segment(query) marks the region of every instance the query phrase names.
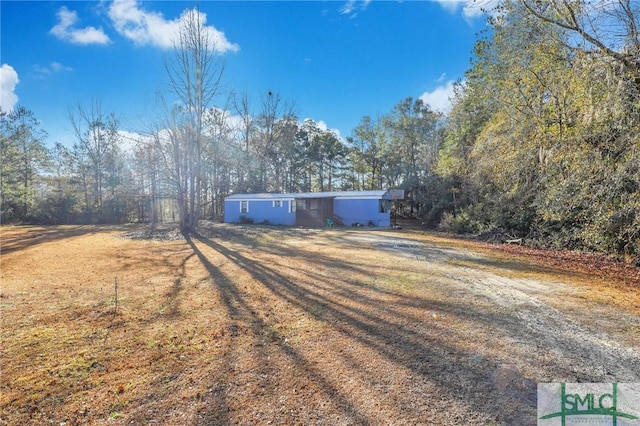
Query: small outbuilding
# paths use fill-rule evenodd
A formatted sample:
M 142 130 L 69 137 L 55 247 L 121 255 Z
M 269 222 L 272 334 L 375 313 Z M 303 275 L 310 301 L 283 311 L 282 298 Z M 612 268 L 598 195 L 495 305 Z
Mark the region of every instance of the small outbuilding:
M 336 225 L 389 227 L 392 198 L 389 191 L 342 191 L 338 192 L 288 193 L 235 194 L 225 198 L 224 223 L 261 223 L 277 225 L 300 226 L 329 226 Z

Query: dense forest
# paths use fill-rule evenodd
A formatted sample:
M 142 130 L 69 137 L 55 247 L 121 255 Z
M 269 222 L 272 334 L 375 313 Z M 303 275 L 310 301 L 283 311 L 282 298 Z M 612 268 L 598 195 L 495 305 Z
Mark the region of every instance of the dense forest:
M 224 67 L 215 56 L 196 13 L 185 23 L 165 66 L 171 89 L 164 96 L 165 114 L 134 140 L 120 129 L 116 111 L 103 111 L 99 101 L 69 107 L 69 119 L 77 142 L 71 147 L 49 142 L 35 115 L 23 105 L 1 113 L 1 223 L 70 223 L 179 222 L 184 233 L 194 231 L 200 219 L 220 219 L 224 197 L 232 193 L 352 190 L 404 188 L 406 211 L 421 218 L 426 225 L 462 233 L 505 233 L 538 245 L 591 250 L 634 257 L 640 253 L 640 2 L 627 0 L 575 1 L 506 1 L 488 13 L 489 31 L 479 35 L 466 77 L 457 83 L 451 109 L 445 116 L 419 99 L 403 98 L 386 115 L 365 116 L 345 140 L 311 120 L 300 121 L 295 112 L 295 102 L 269 91 L 256 100 L 242 94 L 223 93 Z

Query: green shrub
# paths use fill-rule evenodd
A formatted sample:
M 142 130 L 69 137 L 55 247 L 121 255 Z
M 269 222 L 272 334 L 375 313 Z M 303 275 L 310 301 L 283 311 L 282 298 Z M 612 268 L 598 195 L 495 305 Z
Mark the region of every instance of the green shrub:
M 475 234 L 485 232 L 491 229 L 491 225 L 484 223 L 477 218 L 481 217 L 474 210 L 478 209 L 477 207 L 469 206 L 463 209 L 462 209 L 456 214 L 449 212 L 445 212 L 442 214 L 442 218 L 438 226 L 440 230 L 462 234 Z

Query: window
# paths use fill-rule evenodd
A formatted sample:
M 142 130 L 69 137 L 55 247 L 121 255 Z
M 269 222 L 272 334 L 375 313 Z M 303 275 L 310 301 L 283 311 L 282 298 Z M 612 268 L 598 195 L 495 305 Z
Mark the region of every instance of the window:
M 273 206 L 274 208 L 278 208 L 282 207 L 282 201 L 280 200 L 274 200 L 273 202 Z
M 240 212 L 243 213 L 247 213 L 248 211 L 248 200 L 243 200 L 241 201 L 240 202 Z
M 289 213 L 295 213 L 296 211 L 296 207 L 297 205 L 296 200 L 289 200 Z

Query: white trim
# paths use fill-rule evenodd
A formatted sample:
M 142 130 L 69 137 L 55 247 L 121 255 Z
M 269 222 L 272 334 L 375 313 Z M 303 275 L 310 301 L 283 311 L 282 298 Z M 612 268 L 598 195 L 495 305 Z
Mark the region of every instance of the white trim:
M 388 199 L 386 198 L 375 196 L 365 196 L 361 197 L 355 196 L 348 196 L 340 197 L 342 196 L 337 196 L 333 199 L 338 200 L 377 200 Z M 388 200 L 392 200 L 389 197 Z
M 346 191 L 324 192 L 289 193 L 265 193 L 243 194 L 235 194 L 225 197 L 225 200 L 261 200 L 286 199 L 293 198 L 297 199 L 304 198 L 328 198 L 351 199 L 374 199 L 385 198 L 392 199 L 388 191 L 382 190 L 369 190 L 367 191 Z
M 239 209 L 240 213 L 248 213 L 249 211 L 249 200 L 243 199 L 245 200 L 239 200 Z M 246 211 L 243 211 L 243 203 L 246 203 Z

